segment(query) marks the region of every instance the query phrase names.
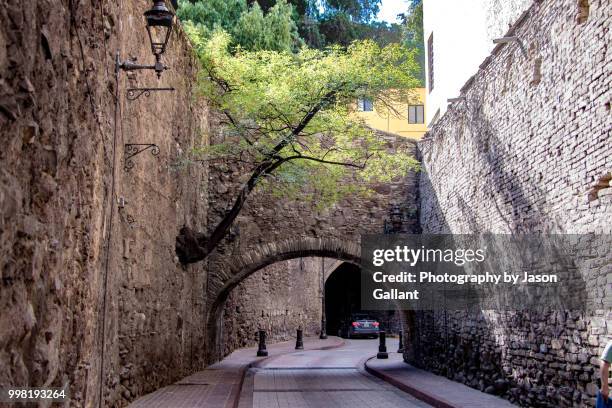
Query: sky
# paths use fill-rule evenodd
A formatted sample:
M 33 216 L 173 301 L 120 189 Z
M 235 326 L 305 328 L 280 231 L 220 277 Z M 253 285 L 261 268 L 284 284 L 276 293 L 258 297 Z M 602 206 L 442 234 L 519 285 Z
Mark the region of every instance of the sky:
M 379 21 L 380 20 L 385 21 L 391 23 L 397 23 L 396 15 L 402 13 L 406 13 L 408 6 L 408 0 L 382 0 L 379 13 L 377 17 Z

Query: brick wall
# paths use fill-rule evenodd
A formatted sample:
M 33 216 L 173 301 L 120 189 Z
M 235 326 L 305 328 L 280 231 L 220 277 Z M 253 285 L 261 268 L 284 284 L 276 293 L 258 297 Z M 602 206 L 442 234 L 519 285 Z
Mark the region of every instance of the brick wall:
M 465 100 L 454 104 L 419 145 L 423 166 L 419 184 L 421 200 L 420 221 L 424 233 L 459 233 L 482 232 L 505 233 L 612 233 L 612 191 L 610 187 L 612 159 L 610 95 L 612 57 L 609 51 L 611 18 L 608 1 L 543 0 L 535 2 L 524 17 L 508 32 L 523 40 L 528 55 L 524 56 L 515 44 L 499 46 L 462 90 Z M 585 278 L 589 292 L 595 297 L 593 307 L 585 313 L 567 312 L 553 313 L 483 312 L 476 315 L 459 312 L 417 313 L 417 364 L 485 391 L 499 394 L 524 406 L 592 406 L 598 374 L 597 357 L 606 342 L 612 338 L 612 273 L 609 268 L 610 255 L 604 250 L 599 263 L 594 262 Z

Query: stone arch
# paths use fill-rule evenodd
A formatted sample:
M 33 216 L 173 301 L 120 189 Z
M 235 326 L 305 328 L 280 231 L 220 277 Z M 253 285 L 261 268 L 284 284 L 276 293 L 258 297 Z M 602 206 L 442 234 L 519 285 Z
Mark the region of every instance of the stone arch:
M 347 262 L 360 266 L 360 242 L 352 242 L 336 238 L 324 238 L 300 237 L 293 239 L 262 244 L 232 257 L 216 271 L 217 278 L 209 284 L 208 293 L 209 304 L 208 302 L 207 333 L 209 349 L 213 354 L 209 356 L 211 361 L 221 358 L 221 321 L 224 305 L 231 291 L 245 279 L 260 269 L 277 262 L 298 258 L 313 257 L 333 258 L 343 262 Z

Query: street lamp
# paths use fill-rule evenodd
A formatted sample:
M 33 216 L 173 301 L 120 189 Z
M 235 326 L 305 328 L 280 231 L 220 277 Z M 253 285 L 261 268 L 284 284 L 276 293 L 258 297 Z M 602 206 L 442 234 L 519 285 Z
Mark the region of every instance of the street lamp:
M 158 60 L 165 51 L 166 47 L 171 34 L 174 19 L 174 15 L 166 6 L 164 0 L 155 0 L 152 8 L 144 13 L 147 26 L 146 26 L 150 41 L 153 54 L 154 54 Z
M 390 218 L 392 226 L 393 226 L 394 232 L 399 232 L 401 231 L 402 223 L 402 212 L 399 206 L 398 205 L 394 205 L 390 213 Z
M 146 69 L 154 69 L 159 79 L 163 71 L 169 68 L 161 62 L 161 55 L 165 52 L 172 30 L 174 19 L 174 15 L 166 6 L 164 0 L 154 0 L 154 4 L 152 8 L 146 11 L 144 15 L 152 52 L 155 57 L 155 64 L 151 65 L 142 65 L 135 62 L 136 58 L 127 61 L 121 62 L 118 53 L 116 59 L 116 72 L 120 69 L 127 71 Z
M 404 219 L 404 216 L 402 210 L 398 204 L 394 204 L 389 211 L 388 216 L 384 221 L 384 234 L 392 234 L 401 233 Z

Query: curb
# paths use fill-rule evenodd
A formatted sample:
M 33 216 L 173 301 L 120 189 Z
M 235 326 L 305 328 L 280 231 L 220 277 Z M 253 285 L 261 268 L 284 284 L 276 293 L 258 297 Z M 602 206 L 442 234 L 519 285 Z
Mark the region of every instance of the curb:
M 459 406 L 455 405 L 448 401 L 433 394 L 428 393 L 397 380 L 391 376 L 383 372 L 368 366 L 368 361 L 377 357 L 374 356 L 367 359 L 364 364 L 365 371 L 392 385 L 401 390 L 411 395 L 420 400 L 437 408 L 462 408 Z

